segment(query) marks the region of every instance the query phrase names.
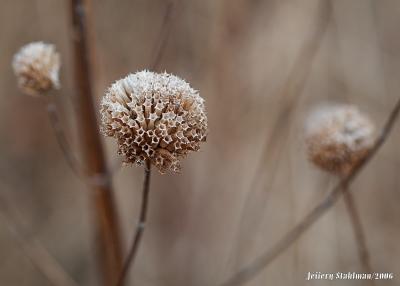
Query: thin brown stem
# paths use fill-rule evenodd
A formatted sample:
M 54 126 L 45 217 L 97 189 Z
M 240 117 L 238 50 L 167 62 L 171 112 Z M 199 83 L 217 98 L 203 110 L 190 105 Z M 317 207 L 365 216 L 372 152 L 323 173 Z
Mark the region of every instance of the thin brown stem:
M 133 241 L 127 257 L 123 265 L 122 271 L 117 282 L 117 286 L 122 286 L 124 283 L 129 272 L 130 266 L 133 265 L 138 252 L 139 247 L 143 234 L 145 227 L 147 213 L 149 189 L 150 185 L 151 167 L 150 162 L 146 161 L 145 174 L 142 197 L 142 201 L 139 220 Z M 161 29 L 155 49 L 153 60 L 150 66 L 152 70 L 156 70 L 160 63 L 166 47 L 166 43 L 169 37 L 172 24 L 172 12 L 177 0 L 172 0 L 167 3 L 167 7 L 164 16 Z
M 157 69 L 160 63 L 164 53 L 167 41 L 169 37 L 172 25 L 172 15 L 173 9 L 176 4 L 175 1 L 180 1 L 178 0 L 170 0 L 172 1 L 168 1 L 167 6 L 162 23 L 161 31 L 160 32 L 159 37 L 157 37 L 157 43 L 155 47 L 155 50 L 153 60 L 150 66 L 152 70 L 153 70 Z
M 92 176 L 89 176 L 76 156 L 73 151 L 67 139 L 67 137 L 62 125 L 55 103 L 48 103 L 47 109 L 49 120 L 53 128 L 53 131 L 64 157 L 67 162 L 69 167 L 75 174 L 81 180 L 90 187 L 94 186 L 99 185 L 107 184 L 107 181 L 111 179 L 112 175 L 111 173 L 108 173 L 100 175 L 96 174 Z
M 150 163 L 148 160 L 146 163 L 142 195 L 142 199 L 140 211 L 139 221 L 137 225 L 133 241 L 127 257 L 124 263 L 123 268 L 118 280 L 117 286 L 122 286 L 124 283 L 129 272 L 130 266 L 134 264 L 135 259 L 137 255 L 142 236 L 145 228 L 147 214 L 149 194 L 150 187 L 151 167 Z
M 357 244 L 359 258 L 364 272 L 367 273 L 373 273 L 369 257 L 370 259 L 369 251 L 367 245 L 365 233 L 362 224 L 358 209 L 352 193 L 348 190 L 346 185 L 342 190 L 345 203 L 351 222 Z M 374 285 L 373 280 L 370 280 L 370 285 Z
M 67 137 L 62 126 L 61 121 L 58 114 L 57 108 L 54 102 L 50 102 L 47 106 L 47 112 L 49 119 L 49 121 L 53 129 L 54 134 L 56 138 L 60 148 L 67 163 L 70 168 L 79 178 L 83 179 L 84 175 L 84 171 L 82 169 L 78 160 L 74 154 L 68 142 Z
M 98 128 L 93 93 L 91 61 L 91 54 L 94 48 L 90 43 L 90 27 L 87 14 L 89 11 L 90 0 L 69 0 L 73 29 L 72 40 L 74 51 L 74 71 L 76 90 L 76 96 L 75 100 L 77 111 L 77 125 L 83 151 L 85 168 L 87 172 L 87 176 L 91 179 L 91 187 L 96 231 L 95 238 L 96 238 L 98 259 L 101 269 L 103 285 L 114 285 L 121 270 L 122 262 L 121 243 L 119 229 L 119 224 L 113 196 L 111 182 L 106 165 L 105 156 Z
M 328 194 L 302 221 L 291 230 L 269 250 L 244 267 L 238 272 L 228 279 L 222 286 L 242 285 L 252 279 L 286 250 L 307 230 L 324 214 L 335 204 L 342 194 L 348 191 L 346 187 L 353 181 L 364 167 L 368 164 L 385 142 L 391 132 L 400 112 L 400 100 L 399 98 L 396 104 L 390 114 L 373 146 L 365 157 L 356 164 L 349 174 L 342 179 Z

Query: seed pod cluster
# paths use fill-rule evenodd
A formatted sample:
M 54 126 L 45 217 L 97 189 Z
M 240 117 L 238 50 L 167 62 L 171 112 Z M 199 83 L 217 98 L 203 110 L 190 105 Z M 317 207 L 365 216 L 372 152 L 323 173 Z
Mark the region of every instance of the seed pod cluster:
M 189 84 L 176 76 L 165 73 L 159 74 L 148 71 L 141 71 L 117 81 L 109 88 L 101 102 L 101 130 L 104 135 L 116 138 L 118 145 L 118 153 L 123 155 L 125 163 L 141 165 L 148 161 L 162 173 L 169 171 L 180 172 L 180 159 L 186 156 L 190 151 L 199 151 L 200 143 L 206 140 L 207 132 L 207 117 L 205 111 L 204 101 L 195 90 L 191 88 Z
M 45 94 L 48 91 L 54 88 L 59 88 L 59 80 L 60 58 L 59 54 L 56 51 L 54 45 L 41 42 L 34 42 L 26 45 L 21 48 L 18 53 L 14 56 L 12 65 L 16 76 L 17 76 L 18 84 L 21 90 L 28 95 L 36 96 Z
M 352 169 L 368 152 L 373 145 L 375 136 L 374 127 L 372 123 L 366 116 L 361 113 L 357 107 L 350 105 L 342 105 L 319 109 L 308 119 L 306 141 L 308 153 L 310 160 L 323 170 L 342 176 L 348 174 Z

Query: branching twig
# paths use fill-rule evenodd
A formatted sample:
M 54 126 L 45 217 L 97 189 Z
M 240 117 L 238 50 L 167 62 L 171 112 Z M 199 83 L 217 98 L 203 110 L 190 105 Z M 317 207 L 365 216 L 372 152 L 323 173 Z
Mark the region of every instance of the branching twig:
M 364 273 L 373 273 L 372 268 L 370 264 L 368 247 L 367 246 L 365 234 L 359 214 L 356 203 L 354 200 L 353 194 L 348 190 L 347 191 L 347 186 L 344 186 L 343 190 L 342 188 L 345 203 L 351 222 L 357 244 L 359 257 Z M 370 280 L 370 285 L 374 285 L 373 280 Z
M 97 252 L 102 274 L 102 285 L 114 285 L 121 270 L 122 262 L 121 243 L 119 229 L 119 224 L 113 196 L 110 177 L 107 169 L 104 152 L 100 137 L 94 104 L 90 53 L 94 47 L 90 43 L 90 25 L 88 24 L 87 13 L 89 8 L 90 0 L 69 0 L 72 20 L 73 35 L 72 39 L 74 51 L 74 71 L 76 90 L 76 95 L 77 120 L 79 135 L 83 149 L 84 161 L 84 166 L 87 171 L 87 175 L 91 181 L 91 188 L 93 200 L 93 207 L 95 218 Z
M 226 281 L 222 286 L 242 285 L 253 278 L 256 275 L 279 256 L 325 213 L 333 206 L 343 193 L 349 191 L 344 187 L 348 186 L 356 177 L 363 168 L 374 156 L 384 143 L 391 131 L 399 115 L 400 109 L 400 99 L 399 99 L 390 114 L 380 134 L 368 154 L 361 160 L 358 163 L 348 175 L 342 179 L 316 207 L 296 226 L 285 235 L 276 245 L 252 262 L 243 268 Z
M 118 280 L 117 286 L 123 286 L 124 282 L 129 271 L 130 266 L 134 264 L 135 259 L 137 255 L 140 243 L 145 227 L 148 205 L 148 198 L 150 187 L 151 166 L 148 160 L 145 167 L 145 175 L 143 187 L 142 198 L 139 221 L 136 227 L 136 229 L 133 242 L 130 249 L 127 257 L 124 263 L 122 271 Z

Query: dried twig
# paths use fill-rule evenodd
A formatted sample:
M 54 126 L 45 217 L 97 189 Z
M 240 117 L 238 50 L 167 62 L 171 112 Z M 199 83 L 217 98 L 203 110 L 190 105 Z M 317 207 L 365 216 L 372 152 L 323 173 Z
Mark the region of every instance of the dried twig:
M 54 132 L 56 138 L 62 152 L 67 163 L 70 168 L 79 178 L 84 179 L 84 171 L 80 165 L 80 163 L 77 159 L 72 150 L 68 142 L 67 137 L 62 126 L 56 106 L 54 102 L 50 102 L 47 106 L 47 113 Z
M 400 99 L 399 99 L 390 114 L 388 118 L 372 148 L 364 158 L 358 162 L 358 163 L 347 176 L 342 179 L 328 194 L 301 222 L 290 231 L 268 251 L 243 268 L 226 281 L 222 286 L 242 285 L 249 281 L 286 250 L 293 243 L 311 226 L 325 213 L 335 204 L 342 194 L 348 191 L 346 187 L 353 181 L 363 168 L 367 165 L 384 143 L 391 131 L 399 115 L 400 109 Z
M 167 41 L 169 37 L 172 25 L 172 13 L 174 9 L 173 9 L 176 4 L 175 2 L 181 0 L 172 0 L 167 3 L 167 6 L 162 23 L 161 31 L 160 32 L 159 37 L 157 37 L 158 41 L 155 47 L 154 57 L 151 66 L 150 64 L 151 70 L 153 70 L 157 69 L 160 63 L 164 53 Z
M 151 167 L 150 162 L 147 160 L 145 168 L 145 174 L 142 195 L 142 200 L 141 204 L 139 221 L 136 227 L 136 229 L 133 242 L 123 266 L 123 268 L 118 280 L 117 286 L 123 286 L 124 282 L 129 271 L 130 266 L 134 264 L 135 259 L 137 255 L 140 243 L 145 227 L 148 205 L 148 199 L 150 187 Z
M 75 75 L 76 93 L 76 101 L 78 129 L 83 149 L 85 168 L 87 171 L 87 175 L 92 181 L 91 188 L 93 192 L 93 204 L 96 222 L 96 232 L 97 252 L 99 256 L 99 261 L 101 265 L 101 271 L 104 285 L 114 285 L 121 270 L 122 263 L 121 246 L 118 221 L 115 207 L 110 178 L 108 174 L 103 147 L 101 142 L 93 99 L 93 91 L 92 78 L 90 60 L 90 52 L 93 48 L 93 45 L 89 45 L 89 28 L 87 16 L 89 0 L 69 0 L 72 20 L 73 35 L 72 39 L 74 50 Z
M 112 177 L 112 173 L 107 172 L 107 173 L 100 175 L 96 174 L 92 176 L 87 175 L 87 171 L 83 167 L 74 153 L 68 141 L 60 119 L 56 105 L 53 103 L 49 103 L 47 107 L 47 111 L 49 118 L 49 120 L 53 128 L 54 134 L 57 140 L 64 157 L 68 164 L 70 168 L 78 178 L 82 180 L 88 187 L 92 187 L 100 184 L 101 185 L 107 183 Z
M 118 279 L 117 286 L 121 286 L 123 285 L 131 265 L 133 265 L 138 252 L 139 247 L 142 236 L 144 231 L 146 219 L 150 181 L 151 169 L 150 162 L 146 162 L 145 171 L 145 176 L 143 188 L 142 199 L 139 221 L 135 232 L 134 238 L 126 259 L 123 265 L 122 271 Z M 163 18 L 161 30 L 159 35 L 157 44 L 155 48 L 155 53 L 154 59 L 151 65 L 151 70 L 156 70 L 160 64 L 170 32 L 172 25 L 172 13 L 177 0 L 173 1 L 169 1 Z
M 348 190 L 346 185 L 342 190 L 347 211 L 348 211 L 352 226 L 355 236 L 357 244 L 359 257 L 362 266 L 365 273 L 373 273 L 369 258 L 369 253 L 366 241 L 366 239 L 358 209 L 352 193 Z M 373 280 L 370 280 L 370 285 L 374 285 Z

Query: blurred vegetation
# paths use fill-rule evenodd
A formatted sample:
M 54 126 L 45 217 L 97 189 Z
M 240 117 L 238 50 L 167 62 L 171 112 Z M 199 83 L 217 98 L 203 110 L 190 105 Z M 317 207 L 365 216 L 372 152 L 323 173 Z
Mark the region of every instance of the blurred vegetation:
M 318 0 L 302 1 L 186 0 L 177 2 L 171 18 L 171 28 L 158 69 L 175 74 L 189 81 L 206 100 L 210 130 L 207 144 L 184 161 L 182 175 L 153 175 L 151 188 L 148 224 L 132 276 L 137 285 L 196 286 L 217 285 L 272 245 L 327 193 L 336 180 L 312 166 L 306 159 L 303 137 L 305 117 L 314 106 L 331 102 L 357 104 L 380 127 L 400 93 L 400 39 L 398 35 L 400 2 L 395 0 L 370 1 Z M 46 115 L 45 101 L 25 96 L 18 90 L 11 66 L 12 55 L 25 43 L 38 40 L 55 43 L 62 56 L 61 89 L 55 96 L 69 140 L 79 156 L 74 117 L 74 90 L 72 86 L 72 54 L 67 0 L 3 0 L 0 12 L 0 189 L 1 193 L 0 214 L 0 285 L 12 286 L 51 285 L 26 257 L 8 225 L 19 217 L 20 234 L 29 241 L 38 240 L 79 285 L 97 285 L 88 190 L 67 166 Z M 168 1 L 157 0 L 114 1 L 92 0 L 95 47 L 95 77 L 97 102 L 110 84 L 128 73 L 148 68 L 152 63 Z M 397 143 L 400 139 L 398 125 L 382 150 L 351 186 L 364 222 L 374 272 L 395 272 L 395 279 L 384 281 L 384 285 L 397 285 L 400 260 L 399 160 Z M 361 271 L 354 236 L 342 201 L 282 256 L 247 285 L 329 285 L 324 281 L 305 282 L 306 272 Z M 125 166 L 114 175 L 115 192 L 123 225 L 125 246 L 131 241 L 139 209 L 143 169 Z M 114 140 L 105 139 L 109 165 L 115 167 L 119 163 Z M 357 281 L 346 281 L 345 285 L 364 285 Z

